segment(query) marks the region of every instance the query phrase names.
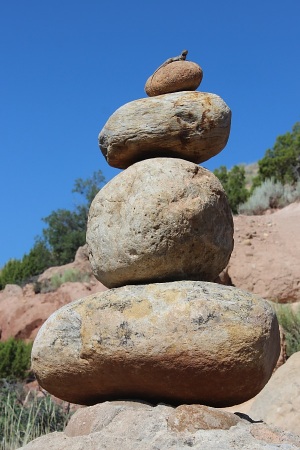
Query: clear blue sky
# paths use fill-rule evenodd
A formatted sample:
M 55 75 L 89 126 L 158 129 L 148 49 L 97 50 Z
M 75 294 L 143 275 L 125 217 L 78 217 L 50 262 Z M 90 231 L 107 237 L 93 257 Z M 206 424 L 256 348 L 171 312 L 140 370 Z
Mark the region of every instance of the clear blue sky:
M 191 0 L 113 1 L 97 0 L 2 1 L 0 7 L 1 65 L 0 74 L 1 217 L 0 224 L 0 267 L 10 258 L 20 258 L 29 251 L 45 224 L 40 220 L 58 208 L 72 208 L 76 200 L 71 192 L 75 178 L 87 178 L 96 170 L 101 169 L 107 181 L 117 174 L 117 170 L 109 167 L 98 149 L 97 136 L 111 114 L 124 103 L 147 96 L 144 92 L 145 81 L 164 60 L 179 53 L 186 47 L 189 51 L 188 58 L 203 67 L 204 79 L 198 90 L 215 93 L 221 96 L 233 111 L 230 140 L 223 152 L 203 165 L 211 170 L 224 164 L 229 168 L 238 163 L 251 163 L 261 158 L 267 148 L 272 147 L 277 136 L 290 130 L 295 122 L 300 120 L 300 25 L 300 0 L 251 0 L 217 0 L 211 1 Z

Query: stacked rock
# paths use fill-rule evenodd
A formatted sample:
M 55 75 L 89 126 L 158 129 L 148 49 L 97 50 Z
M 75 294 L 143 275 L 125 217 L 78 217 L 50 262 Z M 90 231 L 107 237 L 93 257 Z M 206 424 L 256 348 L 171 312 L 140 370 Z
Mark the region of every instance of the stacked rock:
M 197 165 L 221 151 L 227 143 L 230 129 L 231 112 L 223 100 L 215 94 L 194 91 L 202 80 L 202 70 L 197 64 L 182 60 L 165 64 L 150 77 L 145 88 L 150 97 L 131 102 L 118 109 L 108 120 L 99 136 L 100 148 L 109 164 L 125 170 L 112 179 L 96 196 L 90 208 L 87 232 L 87 240 L 93 271 L 98 280 L 111 289 L 79 300 L 63 307 L 53 314 L 42 327 L 35 341 L 32 353 L 32 364 L 39 383 L 51 393 L 62 399 L 78 404 L 94 404 L 101 401 L 127 398 L 174 404 L 199 403 L 211 406 L 229 406 L 243 402 L 256 395 L 270 378 L 279 355 L 279 331 L 275 314 L 266 301 L 234 287 L 222 286 L 213 282 L 227 264 L 233 248 L 233 219 L 226 195 L 218 179 L 209 171 Z

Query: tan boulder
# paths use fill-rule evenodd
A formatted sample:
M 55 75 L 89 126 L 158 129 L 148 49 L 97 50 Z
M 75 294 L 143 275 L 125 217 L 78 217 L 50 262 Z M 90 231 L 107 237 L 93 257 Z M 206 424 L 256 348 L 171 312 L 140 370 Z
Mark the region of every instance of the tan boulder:
M 184 91 L 155 97 L 139 99 L 126 104 L 119 108 L 108 120 L 99 135 L 99 146 L 109 165 L 123 169 L 138 161 L 153 157 L 176 157 L 188 160 L 198 164 L 207 160 L 219 153 L 225 146 L 229 137 L 231 118 L 231 111 L 224 101 L 217 95 L 208 93 Z
M 115 177 L 97 194 L 90 208 L 86 239 L 89 247 L 91 265 L 96 278 L 107 287 L 116 287 L 127 284 L 188 279 L 213 281 L 227 264 L 233 247 L 233 228 L 232 215 L 225 193 L 219 180 L 210 171 L 184 160 L 169 158 L 156 158 L 137 163 Z
M 32 350 L 32 367 L 41 386 L 53 395 L 69 402 L 81 404 L 93 404 L 101 401 L 125 398 L 144 399 L 152 402 L 185 403 L 200 403 L 212 406 L 228 406 L 238 404 L 251 398 L 259 392 L 267 382 L 271 375 L 279 355 L 280 345 L 277 318 L 268 302 L 235 288 L 212 283 L 183 281 L 179 282 L 127 286 L 92 295 L 68 305 L 55 312 L 40 329 Z
M 155 72 L 148 79 L 145 86 L 145 91 L 150 97 L 168 93 L 172 93 L 180 91 L 192 91 L 197 89 L 201 82 L 203 77 L 203 71 L 199 65 L 190 61 L 177 61 L 162 67 Z
M 114 450 L 118 449 L 127 450 L 144 450 L 165 449 L 183 450 L 192 448 L 196 450 L 274 450 L 299 450 L 300 442 L 299 436 L 266 425 L 262 423 L 251 423 L 251 419 L 243 419 L 232 413 L 226 413 L 200 405 L 186 405 L 175 408 L 165 405 L 152 406 L 144 403 L 126 401 L 128 402 L 108 402 L 78 410 L 72 417 L 64 432 L 55 432 L 37 439 L 24 446 L 24 450 L 58 449 L 63 450 Z
M 262 420 L 268 424 L 277 426 L 287 431 L 291 431 L 300 435 L 300 380 L 299 376 L 300 370 L 300 352 L 296 352 L 290 357 L 285 364 L 278 368 L 262 391 L 255 398 L 249 413 L 254 420 Z

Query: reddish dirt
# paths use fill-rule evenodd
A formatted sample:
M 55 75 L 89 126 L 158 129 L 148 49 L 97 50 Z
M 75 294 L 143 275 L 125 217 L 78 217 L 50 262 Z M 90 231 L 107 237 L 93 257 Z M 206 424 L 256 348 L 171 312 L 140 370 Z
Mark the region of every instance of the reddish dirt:
M 300 301 L 300 203 L 294 203 L 278 211 L 259 216 L 246 216 L 240 215 L 234 217 L 235 235 L 234 233 L 235 245 L 227 270 L 233 285 L 259 295 L 267 299 L 283 303 Z

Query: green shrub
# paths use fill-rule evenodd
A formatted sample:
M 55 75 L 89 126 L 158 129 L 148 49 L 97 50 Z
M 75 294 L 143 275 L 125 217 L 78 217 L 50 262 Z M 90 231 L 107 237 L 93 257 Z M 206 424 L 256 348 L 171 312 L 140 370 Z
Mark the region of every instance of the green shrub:
M 225 166 L 222 166 L 218 169 L 214 169 L 214 175 L 218 177 L 218 178 L 222 184 L 228 198 L 229 204 L 234 214 L 238 213 L 238 205 L 246 201 L 248 197 L 248 192 L 246 188 L 246 183 L 245 170 L 244 166 L 239 166 L 235 165 L 229 172 Z
M 23 341 L 11 338 L 6 341 L 0 341 L 0 378 L 15 379 L 19 379 L 23 380 L 29 375 L 30 369 L 30 360 L 32 345 L 32 343 L 26 343 Z
M 0 289 L 4 288 L 6 284 L 17 284 L 22 280 L 23 276 L 22 263 L 20 260 L 14 259 L 10 259 L 4 266 L 1 270 L 0 277 Z
M 51 282 L 55 285 L 57 283 L 58 287 L 62 284 L 68 282 L 85 282 L 89 280 L 90 276 L 90 275 L 86 273 L 82 273 L 79 271 L 75 269 L 68 269 L 61 275 L 54 275 L 51 280 Z
M 277 137 L 276 141 L 272 149 L 268 149 L 262 159 L 258 161 L 259 170 L 258 171 L 258 176 L 255 182 L 256 186 L 267 179 L 271 178 L 284 184 L 292 184 L 298 181 L 300 177 L 300 122 L 298 122 L 292 127 L 292 132 L 288 132 L 283 135 Z
M 56 290 L 63 284 L 67 282 L 89 282 L 91 274 L 87 273 L 83 273 L 75 269 L 69 269 L 60 274 L 54 274 L 49 281 L 37 282 L 34 285 L 35 293 L 44 293 L 51 292 Z
M 25 445 L 30 441 L 42 435 L 56 431 L 62 431 L 65 427 L 71 415 L 68 410 L 66 411 L 60 406 L 54 403 L 49 395 L 39 399 L 36 394 L 32 393 L 26 395 L 22 386 L 15 384 L 10 384 L 5 379 L 0 384 L 0 450 L 13 450 Z
M 283 199 L 283 203 L 285 204 L 289 204 L 300 200 L 300 182 L 299 180 L 296 184 L 292 185 L 286 185 L 284 188 Z
M 13 259 L 10 260 L 5 264 L 0 273 L 0 289 L 4 288 L 6 284 L 16 284 L 23 285 L 30 281 L 34 276 L 39 274 L 52 265 L 52 256 L 44 241 L 40 240 L 36 240 L 34 247 L 30 250 L 29 254 L 25 254 L 21 260 Z
M 90 205 L 93 199 L 106 181 L 100 169 L 89 178 L 84 180 L 80 178 L 75 180 L 74 189 L 71 191 L 84 197 L 84 203 L 77 205 L 74 210 L 58 209 L 43 219 L 47 226 L 43 231 L 43 238 L 52 252 L 54 265 L 62 265 L 73 261 L 77 250 L 81 246 L 85 244 L 87 219 Z
M 269 208 L 277 208 L 286 206 L 288 204 L 300 199 L 300 181 L 293 186 L 289 185 L 284 186 L 279 182 L 275 182 L 272 178 L 264 181 L 261 185 L 255 188 L 250 198 L 238 207 L 238 213 L 248 215 L 255 214 L 253 215 L 261 214 Z
M 300 308 L 296 311 L 293 310 L 291 306 L 287 304 L 288 305 L 277 305 L 275 309 L 278 321 L 283 328 L 284 329 L 287 349 L 287 356 L 289 357 L 294 353 L 300 351 Z

